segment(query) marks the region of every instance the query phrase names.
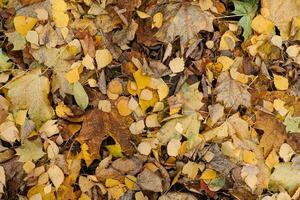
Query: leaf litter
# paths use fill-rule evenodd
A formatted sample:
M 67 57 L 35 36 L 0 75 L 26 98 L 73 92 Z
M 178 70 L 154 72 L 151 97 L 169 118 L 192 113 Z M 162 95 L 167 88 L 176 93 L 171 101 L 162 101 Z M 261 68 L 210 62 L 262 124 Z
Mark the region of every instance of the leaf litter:
M 300 141 L 299 67 L 300 61 L 300 5 L 298 1 L 252 0 L 131 0 L 72 1 L 62 0 L 2 0 L 0 4 L 1 27 L 0 38 L 0 199 L 134 199 L 138 200 L 155 199 L 230 199 L 295 200 L 300 198 L 300 169 L 299 165 Z

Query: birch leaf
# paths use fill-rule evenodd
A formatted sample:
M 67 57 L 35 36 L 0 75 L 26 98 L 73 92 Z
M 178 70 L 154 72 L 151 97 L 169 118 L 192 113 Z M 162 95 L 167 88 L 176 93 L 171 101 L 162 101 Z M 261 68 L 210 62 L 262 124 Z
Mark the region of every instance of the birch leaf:
M 88 97 L 82 85 L 78 82 L 74 83 L 73 87 L 74 97 L 77 104 L 80 108 L 84 110 L 88 105 L 89 101 Z

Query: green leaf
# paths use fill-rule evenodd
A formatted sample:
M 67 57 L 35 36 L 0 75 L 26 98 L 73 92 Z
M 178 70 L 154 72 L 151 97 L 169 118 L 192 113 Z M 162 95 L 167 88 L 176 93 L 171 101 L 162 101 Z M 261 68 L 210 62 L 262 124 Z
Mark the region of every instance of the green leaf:
M 295 133 L 300 132 L 299 125 L 300 121 L 300 117 L 292 117 L 291 113 L 289 111 L 289 113 L 286 117 L 283 123 L 286 127 L 286 131 L 289 132 Z
M 78 82 L 76 82 L 75 84 L 74 82 L 73 89 L 73 94 L 76 102 L 79 107 L 84 110 L 88 105 L 89 101 L 88 97 L 82 85 Z
M 20 156 L 19 160 L 20 162 L 35 161 L 39 160 L 39 159 L 45 155 L 45 154 L 42 149 L 42 142 L 38 137 L 36 140 L 32 141 L 30 141 L 26 139 L 22 145 L 18 148 L 16 150 L 17 153 L 16 154 Z
M 25 37 L 24 37 L 16 31 L 11 33 L 6 33 L 7 38 L 8 36 L 8 41 L 12 43 L 14 47 L 13 48 L 12 50 L 16 51 L 18 50 L 22 50 L 24 49 L 26 44 L 26 40 Z
M 233 1 L 235 9 L 232 13 L 238 15 L 242 16 L 243 17 L 239 20 L 239 24 L 243 29 L 243 36 L 246 40 L 252 33 L 251 24 L 251 22 L 253 18 L 256 14 L 258 10 L 258 5 L 259 1 L 257 0 L 245 0 L 243 1 Z
M 3 53 L 1 47 L 0 49 L 0 71 L 4 71 L 10 69 L 13 63 L 9 61 L 9 57 L 5 54 Z

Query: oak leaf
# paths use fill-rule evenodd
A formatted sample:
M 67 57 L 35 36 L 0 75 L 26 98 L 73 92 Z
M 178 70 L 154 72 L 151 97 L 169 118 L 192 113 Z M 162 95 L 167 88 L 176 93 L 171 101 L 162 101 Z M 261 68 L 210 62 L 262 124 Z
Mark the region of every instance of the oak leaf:
M 228 72 L 224 72 L 219 76 L 218 81 L 218 85 L 215 91 L 216 91 L 217 95 L 217 101 L 222 102 L 224 103 L 226 108 L 231 108 L 235 110 L 241 105 L 243 105 L 247 107 L 250 107 L 251 103 L 251 95 L 247 90 L 247 86 L 238 81 L 232 79 L 229 74 Z
M 155 36 L 161 41 L 168 43 L 171 42 L 178 36 L 180 37 L 181 46 L 185 46 L 189 41 L 195 37 L 198 32 L 202 30 L 212 32 L 213 30 L 213 21 L 214 17 L 211 13 L 206 11 L 202 11 L 200 7 L 196 5 L 194 5 L 187 3 L 178 3 L 173 3 L 167 4 L 164 8 L 163 14 L 164 18 L 163 24 Z
M 132 118 L 128 116 L 124 117 L 120 116 L 116 110 L 117 109 L 112 109 L 111 113 L 107 113 L 97 109 L 94 109 L 89 113 L 85 116 L 80 134 L 77 138 L 78 142 L 85 143 L 88 145 L 90 153 L 93 154 L 98 155 L 101 144 L 103 140 L 110 136 L 121 146 L 122 150 L 125 154 L 131 154 L 135 152 L 134 148 L 130 142 L 132 134 L 130 132 L 128 126 L 133 122 Z
M 6 87 L 8 91 L 7 95 L 15 108 L 17 109 L 28 110 L 29 117 L 37 124 L 40 125 L 42 121 L 46 121 L 52 118 L 54 114 L 54 110 L 52 108 L 48 99 L 48 95 L 50 90 L 50 84 L 49 79 L 41 75 L 41 69 L 38 68 L 16 79 L 9 83 Z

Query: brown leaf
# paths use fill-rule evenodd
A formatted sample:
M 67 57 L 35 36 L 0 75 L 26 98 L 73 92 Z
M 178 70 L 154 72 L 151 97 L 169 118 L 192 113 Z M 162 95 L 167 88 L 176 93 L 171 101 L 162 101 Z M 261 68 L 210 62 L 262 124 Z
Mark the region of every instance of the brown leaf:
M 84 54 L 85 55 L 89 54 L 93 59 L 95 56 L 95 45 L 92 37 L 90 33 L 86 30 L 80 32 L 79 33 L 78 31 L 77 36 L 80 40 L 80 41 Z
M 251 95 L 247 90 L 247 86 L 238 81 L 232 79 L 229 74 L 228 72 L 224 72 L 219 76 L 218 81 L 218 85 L 215 90 L 217 94 L 217 101 L 222 102 L 224 103 L 226 108 L 231 108 L 235 110 L 241 105 L 248 107 L 252 106 L 251 105 Z
M 143 162 L 137 158 L 135 157 L 134 157 L 130 159 L 125 158 L 121 158 L 114 161 L 111 166 L 115 169 L 122 173 L 126 174 L 133 175 L 137 174 L 141 170 L 143 166 L 142 167 Z
M 132 118 L 129 116 L 124 117 L 120 116 L 114 108 L 109 114 L 97 109 L 94 109 L 85 116 L 80 134 L 77 138 L 79 142 L 87 144 L 91 153 L 98 155 L 99 150 L 102 142 L 105 139 L 110 135 L 115 141 L 121 145 L 122 151 L 126 154 L 132 154 L 136 151 L 133 146 L 130 142 L 132 134 L 130 132 L 128 128 L 129 124 L 133 122 Z
M 167 4 L 164 8 L 163 14 L 164 18 L 163 25 L 156 34 L 156 36 L 159 40 L 167 43 L 172 41 L 178 36 L 180 37 L 180 41 L 183 46 L 190 40 L 194 38 L 199 31 L 203 30 L 211 32 L 214 30 L 212 22 L 214 18 L 212 14 L 206 11 L 202 11 L 200 7 L 186 2 L 182 3 L 173 3 Z
M 137 180 L 137 184 L 142 188 L 140 189 L 156 192 L 161 192 L 163 191 L 162 186 L 162 180 L 160 177 L 150 170 L 146 168 L 138 175 Z
M 285 126 L 277 119 L 273 116 L 257 110 L 256 115 L 256 119 L 255 128 L 260 129 L 264 131 L 264 133 L 260 141 L 259 147 L 263 148 L 264 154 L 264 156 L 267 156 L 273 148 L 277 151 L 278 151 L 280 147 L 287 137 L 285 129 Z

